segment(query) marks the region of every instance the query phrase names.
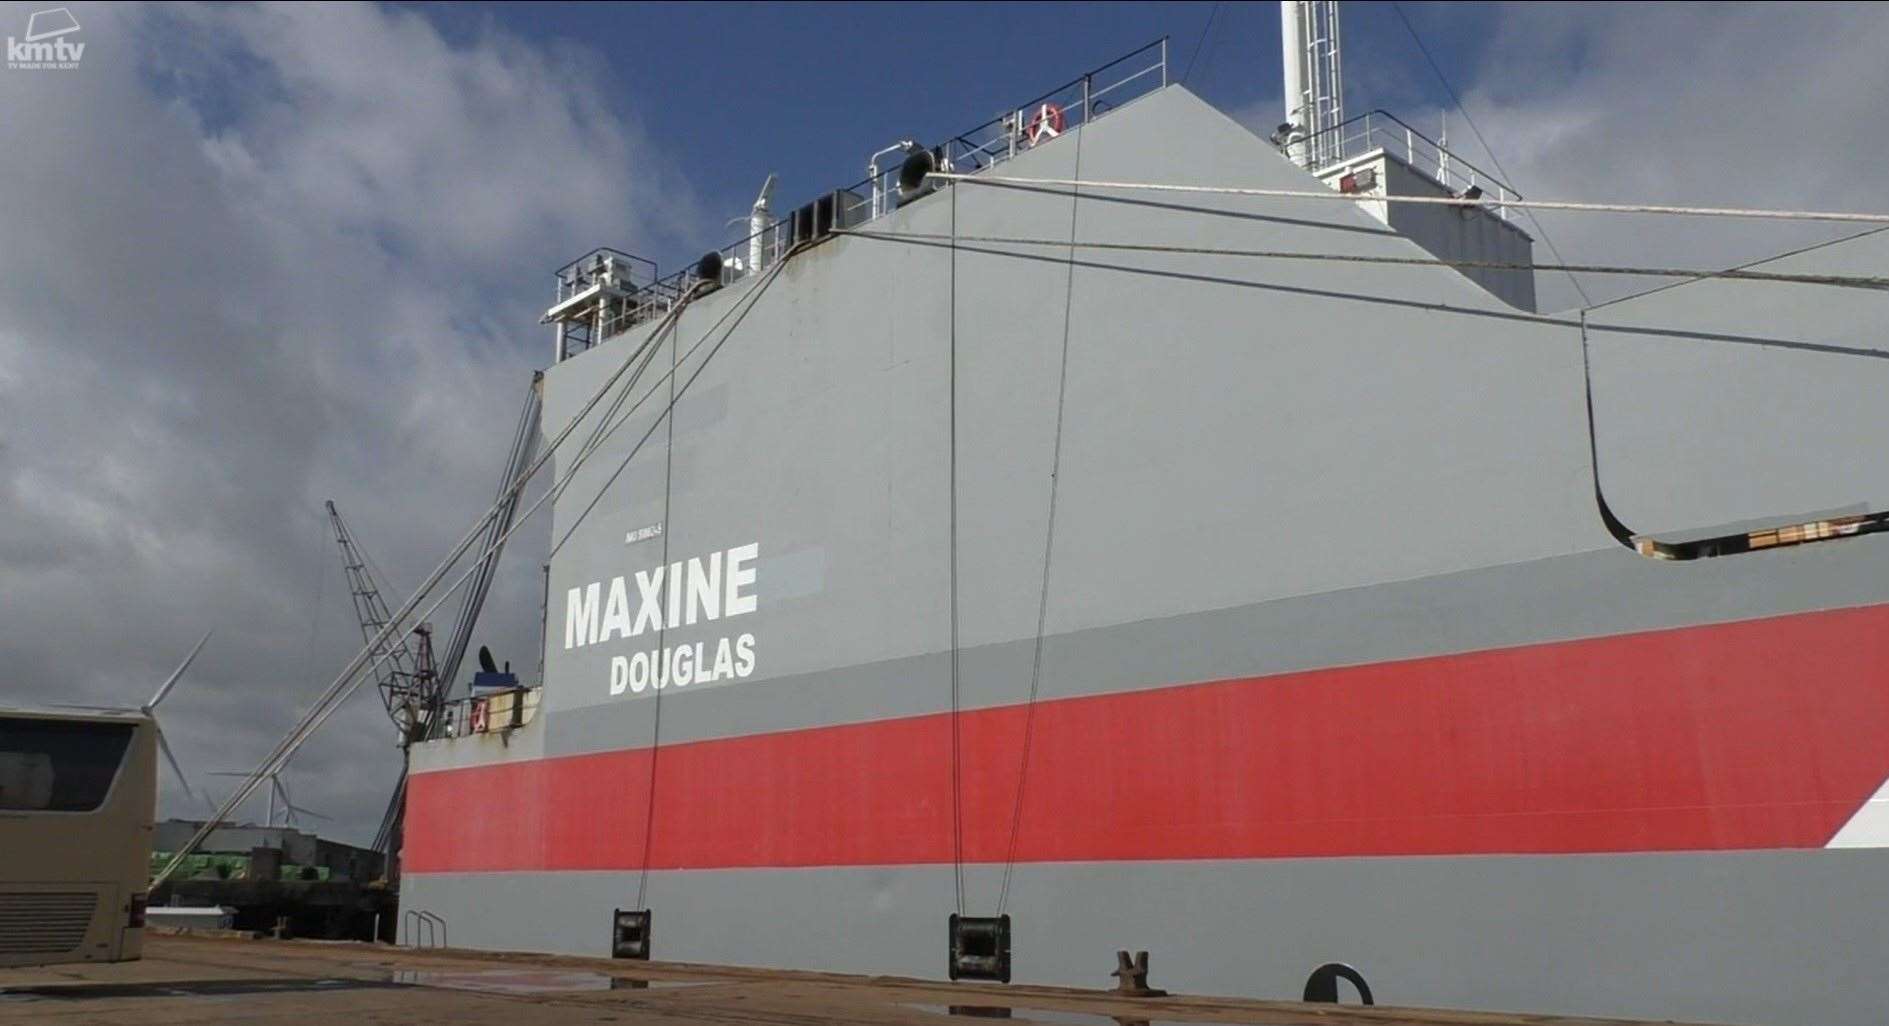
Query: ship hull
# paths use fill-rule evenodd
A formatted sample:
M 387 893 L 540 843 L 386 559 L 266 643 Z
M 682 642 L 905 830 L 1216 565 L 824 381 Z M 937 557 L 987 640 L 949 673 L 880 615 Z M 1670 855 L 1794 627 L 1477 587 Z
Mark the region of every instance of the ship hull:
M 1879 976 L 1857 954 L 1883 949 L 1881 910 L 1869 899 L 1889 871 L 1889 852 L 1875 850 L 1518 856 L 1341 858 L 1023 865 L 1012 877 L 1015 973 L 1020 981 L 1106 989 L 1117 947 L 1152 951 L 1155 984 L 1179 993 L 1297 998 L 1311 969 L 1328 960 L 1361 966 L 1380 1001 L 1405 1005 L 1738 1023 L 1872 1023 L 1880 1021 Z M 648 882 L 656 956 L 677 961 L 944 978 L 946 922 L 956 884 L 951 866 L 652 871 Z M 609 910 L 631 904 L 641 882 L 636 872 L 429 874 L 402 882 L 408 907 L 447 910 L 452 945 L 607 956 Z M 993 896 L 1003 875 L 997 866 L 967 870 L 967 888 Z
M 947 655 L 768 683 L 775 722 L 842 720 L 840 724 L 716 736 L 726 719 L 674 702 L 663 745 L 607 749 L 583 732 L 566 740 L 582 754 L 525 753 L 413 777 L 405 893 L 409 908 L 451 911 L 453 944 L 607 955 L 611 908 L 653 907 L 659 958 L 874 973 L 938 975 L 961 870 L 968 913 L 1012 915 L 1017 979 L 1099 986 L 1117 947 L 1156 952 L 1160 984 L 1193 992 L 1288 997 L 1326 960 L 1360 966 L 1382 999 L 1408 1004 L 1736 1022 L 1786 1022 L 1815 993 L 1821 1022 L 1869 1022 L 1879 998 L 1855 958 L 1889 941 L 1868 895 L 1889 868 L 1889 850 L 1840 844 L 1889 771 L 1889 605 L 1777 613 L 1811 587 L 1834 599 L 1867 595 L 1888 568 L 1889 545 L 1867 540 L 1688 569 L 1687 587 L 1630 586 L 1676 568 L 1612 551 L 1052 639 L 1057 665 L 1087 664 L 1096 694 L 1042 694 L 1036 702 L 901 716 L 887 697 L 948 677 Z M 1387 626 L 1416 616 L 1428 629 L 1394 632 L 1401 646 L 1452 648 L 1471 637 L 1534 642 L 1307 669 L 1300 663 L 1371 651 Z M 1294 667 L 1258 677 L 1149 684 L 1188 659 Z M 1710 611 L 1744 618 L 1545 640 L 1539 632 L 1699 619 Z M 1027 661 L 1029 645 L 960 652 L 970 668 Z M 1498 598 L 1541 595 L 1524 614 Z
M 1354 964 L 1385 1003 L 1762 1023 L 1873 1024 L 1889 998 L 1889 936 L 1869 900 L 1889 855 L 1889 536 L 1874 535 L 1691 561 L 1652 560 L 1621 543 L 1632 530 L 1691 529 L 1845 507 L 1889 482 L 1888 413 L 1857 367 L 1879 355 L 1877 294 L 1701 281 L 1565 316 L 1516 311 L 1448 268 L 1231 260 L 1200 249 L 1271 249 L 1422 260 L 1422 250 L 1350 206 L 963 184 L 897 209 L 868 236 L 834 237 L 685 308 L 668 335 L 648 323 L 546 373 L 546 432 L 580 421 L 559 458 L 542 698 L 532 723 L 413 748 L 402 905 L 444 918 L 452 945 L 604 954 L 614 909 L 649 909 L 655 958 L 943 977 L 949 915 L 1011 915 L 1016 980 L 1104 986 L 1117 949 L 1149 949 L 1166 988 L 1288 999 L 1323 961 Z M 1140 99 L 1004 164 L 1005 174 L 1108 180 L 1316 185 L 1269 146 L 1177 87 Z M 1780 269 L 1857 274 L 1889 260 L 1887 235 L 1794 255 Z M 1174 253 L 940 241 L 953 236 L 1172 245 Z M 641 353 L 655 369 L 585 405 Z

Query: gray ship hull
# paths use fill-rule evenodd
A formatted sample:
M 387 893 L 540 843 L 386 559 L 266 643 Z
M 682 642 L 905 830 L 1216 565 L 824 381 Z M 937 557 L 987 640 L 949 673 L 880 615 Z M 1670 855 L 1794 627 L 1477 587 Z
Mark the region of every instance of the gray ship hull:
M 1733 1023 L 1877 1023 L 1881 1015 L 1878 975 L 1859 953 L 1882 950 L 1886 940 L 1879 908 L 1860 897 L 1879 887 L 1889 856 L 1879 850 L 1604 855 L 1344 858 L 1035 865 L 1018 868 L 1011 888 L 1017 980 L 1108 989 L 1116 948 L 1153 951 L 1154 983 L 1177 993 L 1297 998 L 1311 969 L 1329 960 L 1362 967 L 1379 1001 L 1401 1005 Z M 674 961 L 757 966 L 943 978 L 943 920 L 935 910 L 954 907 L 951 866 L 827 870 L 731 870 L 652 873 L 648 886 L 658 957 Z M 436 874 L 407 878 L 402 895 L 412 908 L 446 909 L 455 946 L 607 956 L 607 914 L 639 890 L 636 872 Z M 994 894 L 1002 869 L 983 867 L 967 883 Z
M 650 908 L 656 958 L 942 977 L 948 914 L 1011 915 L 1015 979 L 1103 985 L 1116 948 L 1147 948 L 1169 989 L 1291 998 L 1322 961 L 1353 963 L 1388 1003 L 1765 1023 L 1879 1021 L 1889 939 L 1869 895 L 1885 867 L 1874 798 L 1889 773 L 1889 541 L 1875 535 L 1688 562 L 1649 559 L 1622 545 L 1617 521 L 1659 531 L 1849 506 L 1889 477 L 1889 456 L 1857 444 L 1841 455 L 1854 495 L 1816 474 L 1834 460 L 1740 447 L 1730 462 L 1708 452 L 1727 395 L 1797 382 L 1798 364 L 1850 349 L 1871 365 L 1877 294 L 1701 281 L 1569 316 L 1516 311 L 1450 271 L 962 240 L 1000 237 L 1401 256 L 1423 251 L 1349 205 L 963 184 L 911 205 L 687 307 L 634 391 L 590 416 L 611 426 L 555 505 L 545 683 L 535 719 L 517 730 L 436 741 L 414 749 L 403 904 L 444 917 L 453 945 L 605 954 L 613 908 Z M 1186 91 L 1169 87 L 1004 164 L 1005 175 L 1307 187 L 1309 177 Z M 561 429 L 656 328 L 653 323 L 567 360 L 546 373 L 546 429 Z M 1778 262 L 1786 270 L 1880 268 L 1889 246 L 1873 234 Z M 1882 414 L 1846 383 L 1825 403 L 1855 437 L 1880 436 Z M 1703 382 L 1673 362 L 1703 346 L 1719 367 Z

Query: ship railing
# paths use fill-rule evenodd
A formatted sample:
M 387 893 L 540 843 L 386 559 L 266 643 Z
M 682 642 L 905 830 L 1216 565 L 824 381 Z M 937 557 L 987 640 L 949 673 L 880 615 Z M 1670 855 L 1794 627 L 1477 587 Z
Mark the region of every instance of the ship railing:
M 456 738 L 479 734 L 508 732 L 530 723 L 535 718 L 543 688 L 519 686 L 475 695 L 444 704 L 440 714 L 440 730 L 433 737 Z
M 1437 181 L 1441 185 L 1459 195 L 1477 187 L 1491 199 L 1505 201 L 1522 199 L 1521 193 L 1383 109 L 1375 109 L 1305 138 L 1305 152 L 1325 155 L 1312 169 L 1319 174 L 1357 161 L 1380 150 Z M 1510 208 L 1497 203 L 1494 210 L 1504 221 L 1510 218 Z
M 943 146 L 946 165 L 956 173 L 973 174 L 997 165 L 1058 135 L 1093 121 L 1132 100 L 1168 85 L 1168 41 L 1164 36 L 1019 105 L 978 126 L 947 141 Z
M 626 291 L 638 291 L 657 282 L 657 265 L 652 261 L 608 247 L 598 247 L 560 267 L 554 274 L 556 281 L 556 303 L 562 303 L 599 284 L 608 283 Z
M 555 291 L 554 311 L 575 300 L 580 300 L 558 319 L 558 360 L 566 359 L 628 328 L 641 307 L 661 300 L 663 293 L 655 262 L 607 247 L 592 250 L 554 271 Z
M 1094 121 L 1133 100 L 1157 91 L 1169 84 L 1169 40 L 1164 36 L 941 143 L 942 170 L 970 174 L 986 171 L 1061 134 Z M 608 312 L 596 342 L 666 315 L 701 279 L 696 266 L 655 278 L 653 263 L 628 257 L 650 267 L 651 280 L 639 290 L 636 300 Z M 720 256 L 719 284 L 728 285 L 751 276 L 781 260 L 794 241 L 791 210 L 759 232 L 745 236 L 714 251 Z M 837 227 L 857 227 L 897 209 L 897 180 L 902 158 L 897 158 L 877 173 L 833 192 Z M 559 271 L 559 301 L 566 299 L 565 274 L 600 253 L 622 255 L 613 250 L 598 250 Z M 1051 124 L 1048 131 L 1031 129 L 1039 115 Z M 753 245 L 758 239 L 762 258 L 758 266 L 753 259 Z M 1045 112 L 1045 105 L 1054 105 L 1055 113 Z M 588 287 L 573 287 L 570 296 Z

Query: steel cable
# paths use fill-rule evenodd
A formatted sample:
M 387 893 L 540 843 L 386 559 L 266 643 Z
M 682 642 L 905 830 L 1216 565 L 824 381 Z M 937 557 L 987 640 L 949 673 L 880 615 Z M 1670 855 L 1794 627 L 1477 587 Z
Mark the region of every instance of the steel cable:
M 427 598 L 478 539 L 505 503 L 502 499 L 489 507 L 376 635 L 366 643 L 315 701 L 294 728 L 274 747 L 259 767 L 232 792 L 211 819 L 205 822 L 154 877 L 149 886 L 153 890 L 171 877 L 187 856 L 202 844 L 218 822 L 228 817 L 272 773 L 279 770 L 307 738 L 317 731 L 363 681 L 359 675 L 392 657 L 385 644 L 399 634 L 409 615 Z M 512 484 L 505 495 L 516 495 L 628 370 L 636 354 L 632 353 L 605 381 Z M 479 569 L 477 561 L 416 619 L 424 621 Z M 695 294 L 684 294 L 651 334 L 657 337 L 674 323 Z M 548 489 L 496 542 L 500 544 L 518 529 L 553 493 Z M 571 475 L 581 466 L 581 459 L 573 463 Z M 480 558 L 496 549 L 494 544 Z
M 652 729 L 645 811 L 643 846 L 635 910 L 646 910 L 650 854 L 653 848 L 658 762 L 660 753 L 663 691 L 667 688 L 656 667 L 652 666 L 651 682 L 653 691 Z M 670 559 L 672 497 L 675 406 L 677 398 L 676 379 L 678 355 L 673 336 L 670 343 L 671 369 L 668 375 L 668 400 L 666 409 L 660 416 L 666 427 L 664 458 L 662 534 L 662 564 L 664 573 L 669 573 Z M 670 624 L 666 618 L 661 621 L 657 631 L 656 650 L 664 666 L 660 673 L 667 674 L 674 671 L 666 649 L 666 635 Z M 681 583 L 671 577 L 666 588 L 673 594 Z
M 1073 280 L 1076 267 L 1075 255 L 1079 225 L 1080 189 L 1072 188 L 1070 195 L 1069 239 L 1067 244 L 1065 297 L 1046 522 L 1043 563 L 1033 647 L 1031 672 L 1012 817 L 997 911 L 999 918 L 1004 914 L 1011 885 L 1024 805 L 1037 702 L 1040 686 L 1048 601 L 1054 545 L 1067 385 L 1067 374 L 1073 315 Z M 1077 132 L 1074 150 L 1074 176 L 1079 181 L 1084 133 Z
M 1080 241 L 1075 248 L 1112 251 L 1221 256 L 1245 258 L 1371 264 L 1397 266 L 1570 272 L 1628 276 L 1730 280 L 1882 290 L 1889 290 L 1889 276 L 1838 275 L 1758 271 L 1747 268 L 1707 269 L 1611 265 L 1575 265 L 1389 256 L 1365 254 L 1320 253 L 1286 250 L 1258 250 L 1159 244 Z M 1066 240 L 1005 236 L 947 236 L 927 233 L 879 232 L 849 229 L 844 233 L 873 240 L 926 242 L 954 238 L 954 246 L 965 243 L 1066 248 L 1072 245 Z
M 987 185 L 1042 186 L 1271 197 L 1321 201 L 1406 203 L 1466 207 L 1505 207 L 1611 213 L 1622 213 L 1844 223 L 1889 224 L 1889 214 L 1638 204 L 1515 199 L 1376 195 L 1365 193 L 1345 193 L 1329 190 L 1304 190 L 1096 180 L 1078 182 L 1067 179 L 969 174 L 935 171 L 929 177 Z
M 1467 124 L 1502 179 L 1512 185 L 1514 181 L 1484 137 L 1471 115 L 1399 3 L 1392 3 L 1391 7 L 1408 32 L 1420 53 Z M 1540 235 L 1558 263 L 1566 262 L 1547 231 L 1531 211 L 1524 208 L 1524 213 Z M 1594 302 L 1573 272 L 1567 272 L 1567 278 L 1585 305 L 1591 306 Z
M 954 871 L 957 911 L 960 916 L 966 912 L 963 848 L 963 812 L 961 770 L 959 574 L 957 439 L 957 190 L 950 190 L 950 228 L 948 350 L 948 506 L 949 536 L 948 551 L 950 659 L 949 680 L 951 750 L 950 755 Z

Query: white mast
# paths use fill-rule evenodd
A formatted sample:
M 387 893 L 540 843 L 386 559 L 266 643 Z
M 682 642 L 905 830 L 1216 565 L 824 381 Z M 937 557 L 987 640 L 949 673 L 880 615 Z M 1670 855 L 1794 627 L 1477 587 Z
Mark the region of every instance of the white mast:
M 1305 165 L 1304 141 L 1308 133 L 1305 112 L 1305 51 L 1302 12 L 1307 4 L 1293 0 L 1280 2 L 1285 121 L 1280 130 L 1288 157 L 1300 165 Z
M 1334 0 L 1281 0 L 1283 85 L 1286 125 L 1281 134 L 1289 158 L 1314 171 L 1343 157 L 1343 141 L 1333 129 L 1343 122 L 1338 3 Z
M 770 223 L 770 212 L 769 203 L 777 183 L 777 175 L 770 173 L 766 179 L 751 209 L 749 224 L 751 234 L 749 242 L 749 274 L 757 273 L 762 269 L 766 255 L 766 241 L 764 237 Z

